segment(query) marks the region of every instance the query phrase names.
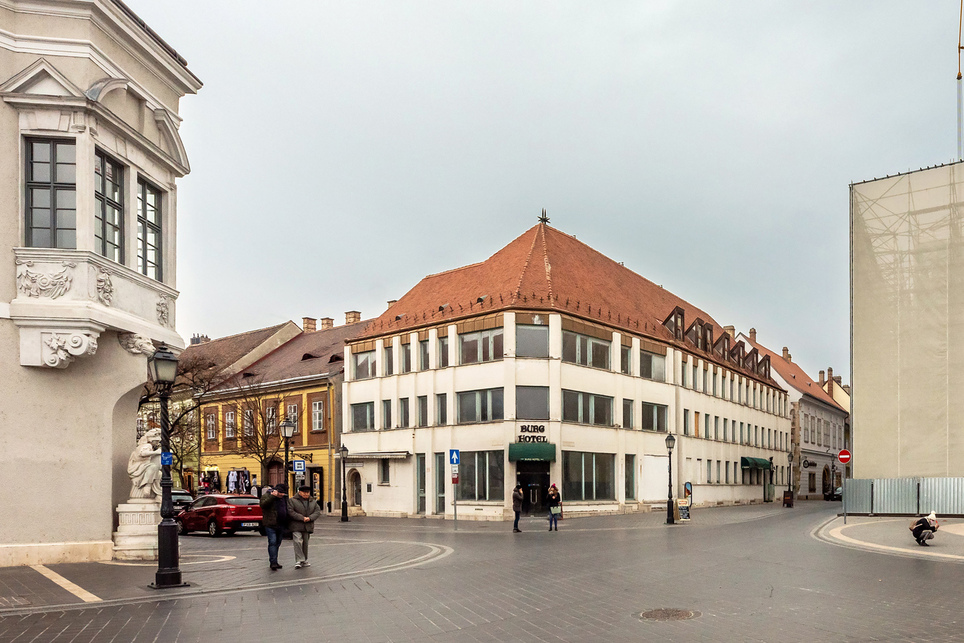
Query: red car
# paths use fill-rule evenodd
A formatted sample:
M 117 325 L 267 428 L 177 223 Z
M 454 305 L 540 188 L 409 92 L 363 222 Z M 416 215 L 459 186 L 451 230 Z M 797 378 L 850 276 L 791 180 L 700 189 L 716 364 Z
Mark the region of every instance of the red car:
M 248 495 L 235 495 L 211 494 L 202 496 L 174 517 L 178 527 L 178 533 L 183 535 L 193 531 L 207 531 L 210 536 L 215 537 L 223 533 L 231 535 L 238 531 L 258 531 L 263 533 L 262 522 L 262 513 L 258 498 Z

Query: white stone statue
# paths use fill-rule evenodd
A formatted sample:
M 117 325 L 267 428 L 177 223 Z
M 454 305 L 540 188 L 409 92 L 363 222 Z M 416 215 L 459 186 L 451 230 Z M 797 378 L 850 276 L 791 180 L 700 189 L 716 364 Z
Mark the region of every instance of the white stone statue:
M 131 499 L 145 499 L 152 500 L 160 497 L 161 493 L 160 481 L 162 468 L 160 460 L 161 454 L 160 446 L 161 434 L 160 430 L 155 428 L 145 432 L 138 442 L 129 459 L 128 472 L 132 482 Z

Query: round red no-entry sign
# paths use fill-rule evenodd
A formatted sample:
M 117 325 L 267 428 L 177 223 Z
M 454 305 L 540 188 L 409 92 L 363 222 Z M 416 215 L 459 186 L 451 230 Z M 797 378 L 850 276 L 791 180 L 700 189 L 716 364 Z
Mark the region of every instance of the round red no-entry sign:
M 841 463 L 846 464 L 851 460 L 852 456 L 849 450 L 843 449 L 838 454 L 838 459 Z

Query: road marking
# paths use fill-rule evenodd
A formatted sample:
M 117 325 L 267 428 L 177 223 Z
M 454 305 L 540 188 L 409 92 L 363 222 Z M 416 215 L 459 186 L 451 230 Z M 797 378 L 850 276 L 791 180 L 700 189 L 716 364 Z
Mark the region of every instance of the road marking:
M 85 602 L 101 602 L 102 599 L 80 587 L 59 574 L 49 569 L 43 565 L 33 565 L 31 568 L 61 587 L 79 598 Z
M 179 557 L 179 566 L 226 562 L 235 559 L 236 556 L 207 554 L 181 554 Z M 157 567 L 157 562 L 132 562 L 111 560 L 113 561 L 97 561 L 101 563 L 99 564 L 121 566 L 134 566 Z M 184 558 L 205 558 L 209 560 L 185 561 Z
M 842 531 L 868 523 L 854 523 L 829 529 L 828 535 L 832 538 L 864 550 L 891 552 L 912 556 L 964 561 L 964 556 L 952 554 L 939 553 L 924 549 L 912 549 L 908 547 L 897 547 L 867 542 L 846 536 Z M 880 521 L 887 522 L 906 523 L 904 519 Z

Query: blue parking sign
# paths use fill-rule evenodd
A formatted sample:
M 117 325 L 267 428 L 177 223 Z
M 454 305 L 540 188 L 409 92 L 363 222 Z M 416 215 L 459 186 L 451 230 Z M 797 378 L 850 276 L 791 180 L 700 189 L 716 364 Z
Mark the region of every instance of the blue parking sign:
M 161 452 L 161 466 L 169 466 L 173 465 L 173 454 L 170 452 Z
M 455 449 L 451 449 L 449 453 L 450 453 L 450 464 L 454 465 L 458 465 L 460 462 L 460 451 Z

